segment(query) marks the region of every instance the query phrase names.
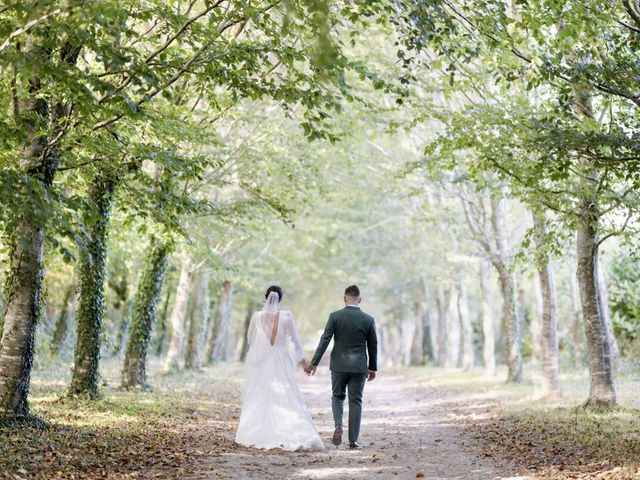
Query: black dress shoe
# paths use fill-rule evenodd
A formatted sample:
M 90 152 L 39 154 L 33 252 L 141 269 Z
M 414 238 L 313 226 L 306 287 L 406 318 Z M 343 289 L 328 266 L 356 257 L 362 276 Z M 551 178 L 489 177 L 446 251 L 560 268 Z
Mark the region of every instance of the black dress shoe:
M 353 450 L 359 450 L 363 448 L 361 445 L 356 442 L 350 442 L 350 449 Z
M 342 443 L 342 440 L 343 428 L 339 426 L 337 427 L 336 427 L 334 432 L 333 434 L 332 441 L 333 445 L 338 446 Z

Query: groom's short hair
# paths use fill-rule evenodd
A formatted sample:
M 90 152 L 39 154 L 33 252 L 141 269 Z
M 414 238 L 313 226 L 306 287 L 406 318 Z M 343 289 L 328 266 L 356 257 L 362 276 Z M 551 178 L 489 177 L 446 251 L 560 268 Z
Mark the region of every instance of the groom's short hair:
M 345 296 L 348 296 L 356 298 L 360 297 L 360 292 L 359 288 L 355 285 L 349 285 L 345 290 Z

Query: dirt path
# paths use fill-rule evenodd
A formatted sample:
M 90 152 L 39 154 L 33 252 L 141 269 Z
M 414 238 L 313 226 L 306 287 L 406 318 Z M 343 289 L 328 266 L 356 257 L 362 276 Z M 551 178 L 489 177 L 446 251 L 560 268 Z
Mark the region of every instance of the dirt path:
M 460 435 L 456 428 L 458 413 L 465 400 L 452 393 L 414 384 L 399 374 L 384 374 L 366 386 L 361 441 L 366 448 L 360 451 L 350 451 L 344 443 L 336 449 L 329 440 L 333 430 L 330 407 L 329 371 L 324 367 L 315 377 L 309 378 L 300 373 L 299 381 L 319 431 L 327 447 L 326 453 L 287 453 L 279 451 L 262 451 L 238 447 L 207 459 L 186 478 L 193 479 L 217 478 L 230 479 L 298 479 L 378 479 L 401 478 L 456 479 L 481 479 L 504 478 L 497 474 L 498 468 L 489 458 L 479 456 Z M 233 440 L 233 431 L 221 432 L 229 440 Z

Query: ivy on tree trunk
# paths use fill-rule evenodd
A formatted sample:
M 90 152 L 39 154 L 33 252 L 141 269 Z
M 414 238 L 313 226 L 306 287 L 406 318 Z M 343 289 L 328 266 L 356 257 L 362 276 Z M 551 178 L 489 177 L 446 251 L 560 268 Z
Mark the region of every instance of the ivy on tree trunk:
M 152 328 L 155 319 L 162 286 L 165 278 L 169 252 L 171 248 L 170 244 L 153 238 L 147 251 L 146 263 L 141 276 L 136 294 L 122 374 L 122 386 L 126 388 L 137 387 L 146 387 L 146 356 Z
M 90 237 L 86 246 L 81 253 L 79 272 L 79 304 L 77 314 L 77 336 L 71 384 L 69 388 L 69 395 L 84 395 L 90 398 L 96 398 L 98 394 L 99 370 L 102 331 L 105 311 L 105 287 L 108 227 L 113 203 L 116 183 L 114 179 L 100 172 L 96 177 L 92 186 L 88 200 L 88 210 L 85 217 Z

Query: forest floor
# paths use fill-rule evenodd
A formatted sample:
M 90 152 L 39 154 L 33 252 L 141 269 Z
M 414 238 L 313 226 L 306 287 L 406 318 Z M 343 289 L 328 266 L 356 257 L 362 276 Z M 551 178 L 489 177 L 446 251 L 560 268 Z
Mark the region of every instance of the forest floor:
M 533 385 L 505 386 L 500 380 L 484 380 L 480 371 L 466 373 L 425 368 L 383 370 L 378 379 L 366 385 L 361 451 L 350 451 L 345 445 L 335 448 L 329 442 L 332 431 L 328 369 L 321 367 L 316 377 L 307 377 L 300 371 L 299 382 L 328 450 L 318 453 L 261 451 L 236 446 L 233 441 L 240 410 L 239 396 L 242 382 L 242 365 L 234 364 L 207 367 L 203 371 L 160 375 L 158 361 L 151 362 L 149 379 L 154 388 L 151 392 L 128 392 L 117 389 L 118 365 L 114 360 L 104 361 L 102 399 L 94 401 L 63 398 L 69 367 L 53 364 L 34 372 L 31 406 L 34 413 L 52 424 L 46 431 L 24 426 L 18 429 L 0 428 L 0 478 L 21 479 L 106 479 L 180 478 L 185 479 L 297 479 L 385 479 L 389 478 L 468 479 L 525 479 L 532 478 L 583 479 L 640 479 L 640 383 L 629 376 L 617 380 L 622 407 L 611 412 L 586 413 L 576 406 L 586 393 L 584 374 L 563 378 L 566 393 L 562 401 L 551 404 L 535 398 Z

